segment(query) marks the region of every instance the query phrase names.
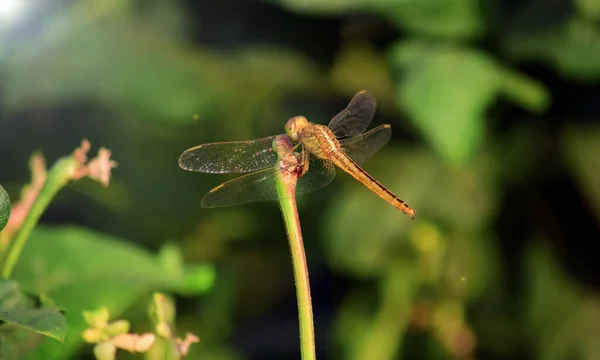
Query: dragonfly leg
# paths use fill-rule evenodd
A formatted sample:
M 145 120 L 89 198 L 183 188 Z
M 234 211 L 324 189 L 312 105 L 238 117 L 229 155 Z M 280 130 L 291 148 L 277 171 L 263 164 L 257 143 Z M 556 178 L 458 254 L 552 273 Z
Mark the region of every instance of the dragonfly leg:
M 310 153 L 308 150 L 304 149 L 303 148 L 302 155 L 302 173 L 298 176 L 300 177 L 307 173 L 309 169 L 310 157 Z

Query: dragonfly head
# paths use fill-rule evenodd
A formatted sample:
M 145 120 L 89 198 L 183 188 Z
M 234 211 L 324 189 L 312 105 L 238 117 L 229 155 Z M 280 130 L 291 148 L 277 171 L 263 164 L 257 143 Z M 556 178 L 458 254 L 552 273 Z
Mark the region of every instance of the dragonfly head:
M 302 129 L 306 127 L 309 123 L 307 119 L 303 116 L 297 116 L 288 120 L 285 126 L 286 133 L 292 141 L 297 141 L 299 140 Z

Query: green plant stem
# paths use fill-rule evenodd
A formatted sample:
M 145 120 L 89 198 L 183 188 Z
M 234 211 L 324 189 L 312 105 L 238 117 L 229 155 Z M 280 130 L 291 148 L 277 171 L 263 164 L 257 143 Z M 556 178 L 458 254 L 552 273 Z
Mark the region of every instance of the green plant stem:
M 298 306 L 300 330 L 301 356 L 303 360 L 312 360 L 316 359 L 312 308 L 310 290 L 308 271 L 301 230 L 295 197 L 295 186 L 296 178 L 290 179 L 280 174 L 277 189 L 280 199 L 280 204 L 284 220 L 291 251 L 293 264 Z
M 25 220 L 22 225 L 13 238 L 7 251 L 3 256 L 2 263 L 2 277 L 8 279 L 11 275 L 23 249 L 31 233 L 38 222 L 41 216 L 50 203 L 54 196 L 67 184 L 78 164 L 73 157 L 67 157 L 58 160 L 47 174 L 47 178 L 30 210 L 27 215 Z
M 357 360 L 369 359 L 388 360 L 395 359 L 402 345 L 402 337 L 408 325 L 413 299 L 414 285 L 414 265 L 404 260 L 398 259 L 391 263 L 383 276 L 382 283 L 381 303 L 368 330 L 352 355 L 350 359 Z

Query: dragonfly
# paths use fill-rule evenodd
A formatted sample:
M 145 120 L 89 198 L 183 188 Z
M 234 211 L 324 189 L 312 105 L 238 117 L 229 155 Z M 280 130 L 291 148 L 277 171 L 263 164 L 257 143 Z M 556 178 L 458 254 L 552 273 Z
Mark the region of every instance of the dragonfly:
M 297 156 L 301 168 L 295 194 L 300 195 L 317 190 L 329 184 L 335 178 L 337 166 L 385 201 L 414 219 L 416 212 L 412 208 L 364 170 L 360 167 L 387 143 L 391 136 L 391 125 L 384 124 L 367 131 L 376 111 L 377 103 L 373 95 L 365 89 L 354 96 L 347 107 L 332 118 L 327 126 L 310 122 L 303 116 L 296 116 L 288 120 L 285 126 L 286 134 L 297 145 L 290 151 Z M 202 207 L 224 207 L 259 201 L 276 200 L 278 196 L 275 185 L 276 177 L 279 170 L 278 155 L 273 149 L 273 141 L 278 135 L 247 141 L 219 142 L 195 146 L 183 152 L 179 159 L 179 166 L 184 170 L 207 173 L 241 173 L 245 175 L 226 182 L 212 189 L 201 199 Z M 302 147 L 300 152 L 293 152 L 298 147 Z

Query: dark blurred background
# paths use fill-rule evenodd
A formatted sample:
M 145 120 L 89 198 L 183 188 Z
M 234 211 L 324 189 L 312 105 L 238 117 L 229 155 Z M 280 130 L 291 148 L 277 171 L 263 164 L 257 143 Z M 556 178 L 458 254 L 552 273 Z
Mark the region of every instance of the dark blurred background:
M 593 0 L 267 0 L 180 0 L 0 0 L 0 182 L 16 202 L 21 186 L 29 181 L 28 160 L 34 150 L 42 151 L 49 165 L 71 152 L 83 138 L 111 150 L 119 165 L 106 189 L 86 180 L 71 184 L 57 196 L 43 217 L 36 237 L 60 243 L 63 229 L 84 228 L 81 236 L 116 239 L 158 253 L 165 243 L 177 243 L 187 264 L 211 264 L 217 277 L 202 295 L 176 294 L 178 331 L 198 334 L 202 342 L 193 346 L 189 359 L 299 359 L 297 310 L 291 262 L 283 223 L 276 202 L 217 209 L 200 208 L 202 194 L 232 176 L 189 173 L 178 168 L 177 159 L 185 149 L 201 143 L 250 139 L 281 133 L 286 119 L 299 114 L 324 125 L 361 89 L 369 89 L 379 101 L 373 124 L 391 123 L 393 138 L 364 168 L 418 211 L 413 222 L 341 172 L 328 187 L 298 199 L 311 280 L 318 357 L 322 359 L 600 359 L 600 263 L 598 259 L 600 200 L 600 2 Z M 84 290 L 68 293 L 82 310 L 108 304 L 114 316 L 129 319 L 135 326 L 146 321 L 142 304 L 153 288 L 121 298 L 125 292 L 107 294 L 119 278 L 98 283 L 85 280 L 100 292 L 92 297 Z M 80 341 L 81 324 L 70 325 L 67 345 L 46 340 L 31 358 L 91 358 L 91 348 Z M 17 279 L 45 255 L 31 240 L 17 270 Z M 60 302 L 62 290 L 39 279 L 37 283 L 75 318 L 81 313 Z M 42 273 L 71 270 L 59 251 Z M 109 258 L 103 266 L 131 267 Z M 80 251 L 80 260 L 97 256 Z

